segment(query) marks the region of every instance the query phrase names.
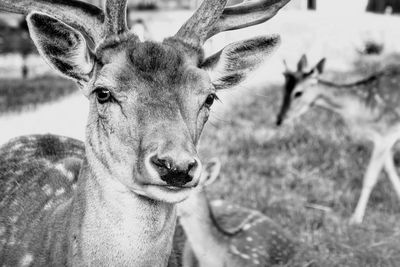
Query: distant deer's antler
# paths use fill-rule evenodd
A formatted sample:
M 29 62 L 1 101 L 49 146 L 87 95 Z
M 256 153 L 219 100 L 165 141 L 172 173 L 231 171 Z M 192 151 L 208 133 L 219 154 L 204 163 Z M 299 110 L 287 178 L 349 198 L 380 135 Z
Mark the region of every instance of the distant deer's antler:
M 240 4 L 229 7 L 225 7 L 228 0 L 204 0 L 202 4 L 195 13 L 181 28 L 175 36 L 192 45 L 201 45 L 208 39 L 221 32 L 243 28 L 265 22 L 274 16 L 281 8 L 287 4 L 290 0 L 247 0 Z
M 127 0 L 107 0 L 105 6 L 105 12 L 93 5 L 77 0 L 0 0 L 0 10 L 27 15 L 31 12 L 36 11 L 45 13 L 54 17 L 60 20 L 85 34 L 96 44 L 100 43 L 103 38 L 113 34 L 119 34 L 127 31 L 126 12 Z

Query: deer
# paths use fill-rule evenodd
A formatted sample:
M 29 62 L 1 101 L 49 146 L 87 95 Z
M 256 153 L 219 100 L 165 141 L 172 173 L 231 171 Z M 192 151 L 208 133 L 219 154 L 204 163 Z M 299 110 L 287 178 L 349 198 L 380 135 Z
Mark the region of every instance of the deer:
M 75 81 L 83 95 L 88 99 L 89 111 L 84 142 L 54 135 L 24 136 L 12 140 L 0 147 L 0 262 L 7 266 L 166 266 L 171 253 L 172 239 L 176 224 L 176 204 L 188 197 L 191 191 L 201 184 L 201 162 L 197 153 L 199 139 L 219 90 L 232 88 L 238 85 L 278 47 L 280 40 L 278 35 L 261 36 L 229 44 L 220 51 L 206 58 L 202 48 L 205 41 L 220 32 L 243 28 L 265 22 L 274 16 L 289 0 L 268 0 L 252 1 L 229 7 L 226 0 L 204 0 L 199 7 L 174 35 L 160 42 L 142 41 L 127 27 L 126 16 L 127 0 L 106 0 L 103 9 L 78 0 L 0 0 L 0 10 L 26 15 L 30 35 L 40 54 L 48 64 L 60 74 Z
M 362 224 L 370 195 L 378 180 L 381 170 L 385 171 L 396 193 L 400 199 L 400 182 L 393 159 L 393 147 L 400 138 L 400 115 L 397 102 L 398 94 L 396 90 L 397 82 L 400 73 L 398 67 L 393 65 L 384 67 L 381 71 L 375 73 L 366 78 L 347 84 L 339 84 L 325 80 L 319 77 L 324 72 L 325 59 L 321 59 L 311 70 L 306 70 L 308 63 L 307 57 L 303 55 L 298 63 L 296 72 L 289 70 L 286 64 L 284 93 L 282 105 L 277 118 L 277 125 L 294 120 L 314 107 L 319 107 L 338 114 L 344 121 L 354 138 L 371 142 L 373 146 L 372 153 L 363 180 L 361 194 L 355 209 L 350 219 L 350 224 Z
M 268 217 L 257 210 L 250 209 L 219 199 L 210 201 L 207 194 L 206 188 L 213 184 L 218 178 L 221 167 L 220 162 L 216 157 L 203 166 L 204 183 L 191 192 L 190 197 L 178 204 L 178 217 L 187 239 L 185 243 L 181 262 L 184 267 L 204 266 L 211 267 L 219 267 L 228 266 L 232 267 L 253 266 L 270 266 L 274 264 L 285 264 L 295 255 L 296 244 L 285 230 Z

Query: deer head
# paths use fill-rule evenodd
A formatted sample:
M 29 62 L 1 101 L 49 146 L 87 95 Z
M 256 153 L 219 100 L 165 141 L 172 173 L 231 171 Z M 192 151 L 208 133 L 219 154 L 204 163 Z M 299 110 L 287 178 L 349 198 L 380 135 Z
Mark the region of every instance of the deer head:
M 126 19 L 126 0 L 106 0 L 104 11 L 92 5 L 75 0 L 0 0 L 0 9 L 8 11 L 26 14 L 31 36 L 40 53 L 47 63 L 63 75 L 76 81 L 84 95 L 90 100 L 90 110 L 86 132 L 86 150 L 88 165 L 96 177 L 114 178 L 137 194 L 153 199 L 173 203 L 185 199 L 191 189 L 200 183 L 201 166 L 196 147 L 218 90 L 230 88 L 237 85 L 279 45 L 279 36 L 263 36 L 231 44 L 209 58 L 204 58 L 202 47 L 206 40 L 219 32 L 242 28 L 264 22 L 273 17 L 289 0 L 274 0 L 248 1 L 236 6 L 226 7 L 227 0 L 205 0 L 194 14 L 175 35 L 159 43 L 149 41 L 143 42 L 128 29 Z
M 276 124 L 279 126 L 286 120 L 291 120 L 303 114 L 311 107 L 318 96 L 317 91 L 315 89 L 317 85 L 319 75 L 323 73 L 325 64 L 325 58 L 321 59 L 314 67 L 309 70 L 305 70 L 308 66 L 308 61 L 306 55 L 303 55 L 297 65 L 297 70 L 292 72 L 284 61 L 285 69 L 284 75 L 285 81 L 283 99 L 281 109 L 278 115 Z

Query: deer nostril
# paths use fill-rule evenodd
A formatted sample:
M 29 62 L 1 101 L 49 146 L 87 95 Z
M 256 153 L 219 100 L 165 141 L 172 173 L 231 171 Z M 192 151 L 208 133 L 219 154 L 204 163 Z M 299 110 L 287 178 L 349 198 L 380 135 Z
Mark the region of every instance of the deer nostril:
M 197 167 L 197 162 L 198 161 L 194 160 L 192 162 L 188 164 L 187 173 L 188 173 L 193 169 L 196 167 Z
M 152 164 L 153 164 L 157 171 L 161 176 L 167 174 L 171 169 L 171 161 L 168 159 L 161 159 L 156 156 L 153 156 L 150 160 Z
M 160 176 L 161 180 L 165 181 L 168 184 L 174 186 L 182 186 L 192 181 L 194 176 L 194 171 L 199 163 L 194 159 L 190 161 L 182 162 L 176 162 L 171 158 L 167 157 L 161 158 L 157 156 L 153 156 L 150 160 L 153 166 Z

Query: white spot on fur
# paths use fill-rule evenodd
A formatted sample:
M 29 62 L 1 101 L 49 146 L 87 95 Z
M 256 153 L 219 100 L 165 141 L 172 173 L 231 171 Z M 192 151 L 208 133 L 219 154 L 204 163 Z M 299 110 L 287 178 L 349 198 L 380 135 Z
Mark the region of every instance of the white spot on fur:
M 239 251 L 236 246 L 231 245 L 230 248 L 231 252 L 236 255 L 243 258 L 244 259 L 249 260 L 250 258 L 250 256 Z
M 4 226 L 0 226 L 0 236 L 3 236 L 4 235 L 6 231 L 6 227 Z
M 42 187 L 42 189 L 47 196 L 50 196 L 53 192 L 53 190 L 49 184 L 46 184 L 46 185 Z
M 68 138 L 63 136 L 60 136 L 59 139 L 61 142 L 67 142 L 68 140 Z
M 20 266 L 23 267 L 31 265 L 31 263 L 32 263 L 34 259 L 33 255 L 29 254 L 27 254 L 21 259 Z
M 59 196 L 65 193 L 65 189 L 63 188 L 59 188 L 57 191 L 56 189 L 55 196 Z
M 23 145 L 22 143 L 18 143 L 12 147 L 12 151 L 15 152 L 15 151 L 20 149 Z
M 253 238 L 249 236 L 250 237 L 248 237 L 245 239 L 249 242 L 252 242 L 253 240 Z
M 12 223 L 16 223 L 18 220 L 18 216 L 11 216 L 13 217 L 9 217 L 10 222 Z
M 21 176 L 24 172 L 23 170 L 17 170 L 17 172 L 16 170 L 14 174 L 17 176 Z
M 49 210 L 51 208 L 52 204 L 52 203 L 50 200 L 48 203 L 47 202 L 43 208 L 45 210 Z
M 251 228 L 251 224 L 246 224 L 243 226 L 243 230 L 245 230 L 245 231 Z
M 213 201 L 213 204 L 218 207 L 222 206 L 223 205 L 223 201 L 221 200 L 217 200 Z
M 72 172 L 66 169 L 64 164 L 57 164 L 54 168 L 63 174 L 69 181 L 73 181 L 74 180 L 74 176 Z
M 14 235 L 11 235 L 9 239 L 8 244 L 10 246 L 14 246 L 16 244 L 16 240 Z

